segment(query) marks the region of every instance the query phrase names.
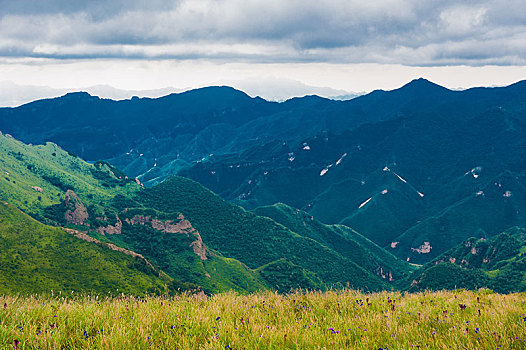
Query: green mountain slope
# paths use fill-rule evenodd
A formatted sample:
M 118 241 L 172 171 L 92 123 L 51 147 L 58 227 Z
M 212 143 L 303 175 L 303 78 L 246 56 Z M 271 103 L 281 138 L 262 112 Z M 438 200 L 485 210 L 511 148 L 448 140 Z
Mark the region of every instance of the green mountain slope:
M 67 226 L 85 232 L 102 241 L 113 243 L 141 254 L 176 280 L 198 285 L 208 292 L 232 289 L 243 291 L 252 291 L 269 288 L 256 272 L 252 271 L 238 261 L 224 257 L 220 253 L 208 252 L 197 231 L 193 229 L 190 223 L 175 212 L 160 213 L 145 207 L 128 198 L 143 188 L 135 180 L 129 179 L 109 164 L 101 162 L 90 164 L 68 153 L 52 143 L 34 146 L 24 144 L 7 135 L 0 135 L 0 172 L 4 175 L 0 181 L 0 199 L 12 204 L 41 221 L 56 225 Z
M 175 173 L 196 180 L 222 197 L 250 209 L 279 202 L 307 211 L 324 223 L 348 225 L 384 248 L 400 242 L 394 252 L 400 257 L 417 262 L 427 262 L 474 233 L 470 233 L 476 225 L 466 225 L 458 218 L 447 219 L 448 224 L 435 227 L 429 223 L 479 191 L 492 179 L 506 172 L 519 176 L 524 175 L 526 154 L 526 82 L 522 81 L 506 87 L 453 91 L 419 78 L 394 91 L 378 91 L 347 101 L 334 101 L 312 96 L 276 103 L 254 98 L 228 87 L 210 87 L 154 99 L 136 99 L 121 101 L 104 100 L 84 93 L 72 93 L 60 98 L 38 101 L 15 108 L 0 108 L 0 129 L 28 142 L 40 143 L 50 140 L 88 160 L 107 159 L 131 176 L 135 176 L 152 186 Z M 476 206 L 468 204 L 467 222 L 483 217 L 487 221 L 482 228 L 490 236 L 508 227 L 502 225 L 502 215 L 488 216 L 487 211 L 502 211 L 502 202 L 488 203 L 476 214 Z M 431 254 L 412 254 L 430 239 Z M 517 220 L 510 224 L 525 225 L 518 215 Z
M 406 262 L 397 258 L 370 240 L 364 237 L 352 229 L 343 225 L 326 225 L 314 219 L 312 215 L 281 203 L 275 205 L 256 208 L 253 212 L 260 216 L 265 216 L 270 218 L 286 227 L 292 231 L 304 236 L 315 240 L 332 249 L 355 262 L 370 272 L 376 275 L 391 281 L 396 281 L 405 278 L 413 267 Z
M 44 225 L 31 218 L 14 207 L 4 202 L 0 202 L 0 294 L 50 293 L 52 291 L 91 291 L 102 294 L 109 292 L 115 294 L 119 292 L 138 295 L 164 291 L 166 286 L 171 284 L 171 279 L 147 263 L 144 258 L 127 255 L 119 251 L 114 251 L 105 246 L 82 240 L 61 229 Z
M 366 288 L 372 290 L 388 288 L 387 284 L 346 257 L 310 238 L 304 237 L 265 217 L 258 216 L 237 206 L 230 204 L 192 180 L 175 176 L 154 187 L 140 192 L 136 195 L 139 201 L 158 210 L 178 210 L 192 222 L 199 231 L 208 246 L 241 261 L 253 269 L 283 258 L 307 270 L 315 273 L 328 285 L 348 285 L 358 288 Z
M 363 254 L 335 250 L 331 246 L 317 241 L 318 237 L 295 232 L 269 218 L 259 216 L 227 202 L 194 181 L 179 177 L 173 177 L 152 188 L 144 188 L 133 179 L 129 179 L 109 164 L 102 162 L 89 164 L 69 154 L 52 143 L 40 146 L 28 146 L 6 135 L 0 135 L 0 145 L 5 151 L 0 154 L 0 169 L 6 176 L 0 183 L 0 198 L 10 202 L 42 221 L 74 229 L 101 241 L 111 243 L 141 254 L 176 281 L 198 285 L 206 292 L 216 292 L 231 289 L 248 292 L 271 288 L 283 291 L 293 288 L 325 288 L 331 286 L 349 286 L 371 290 L 390 289 L 389 274 L 402 275 L 402 271 L 391 262 L 385 266 L 393 271 L 385 271 L 383 278 L 381 271 L 361 268 L 360 256 L 390 255 L 374 245 L 355 244 L 356 248 L 366 250 Z
M 509 172 L 505 172 L 489 181 L 477 191 L 448 207 L 437 215 L 428 217 L 393 240 L 397 243 L 391 250 L 394 254 L 404 259 L 410 258 L 411 262 L 422 263 L 436 257 L 455 245 L 470 237 L 483 238 L 491 237 L 513 225 L 523 225 L 526 221 L 526 214 L 522 209 L 526 207 L 526 188 L 520 181 L 519 175 Z
M 526 229 L 514 227 L 490 239 L 478 238 L 470 238 L 452 248 L 426 265 L 424 269 L 415 273 L 410 279 L 412 281 L 407 290 L 411 291 L 461 288 L 474 289 L 483 287 L 490 288 L 501 293 L 526 291 Z
M 14 205 L 32 215 L 41 217 L 42 208 L 55 204 L 59 204 L 68 190 L 72 190 L 79 196 L 87 199 L 94 205 L 102 205 L 119 193 L 133 192 L 141 188 L 134 180 L 130 179 L 109 164 L 100 162 L 93 165 L 65 151 L 53 143 L 48 143 L 34 146 L 25 144 L 7 135 L 0 133 L 0 194 L 2 199 Z

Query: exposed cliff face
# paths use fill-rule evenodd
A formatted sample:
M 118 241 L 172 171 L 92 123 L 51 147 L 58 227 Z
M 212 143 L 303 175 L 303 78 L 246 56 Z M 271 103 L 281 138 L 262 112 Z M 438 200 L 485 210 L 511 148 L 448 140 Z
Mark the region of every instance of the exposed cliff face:
M 149 226 L 156 230 L 167 233 L 184 234 L 188 236 L 193 235 L 195 239 L 190 245 L 196 255 L 197 255 L 203 260 L 207 260 L 207 251 L 204 243 L 199 233 L 181 213 L 178 217 L 178 221 L 166 220 L 161 220 L 151 217 L 152 216 L 136 215 L 130 219 L 126 217 L 125 222 L 131 225 L 140 225 Z
M 191 243 L 190 246 L 193 250 L 195 254 L 199 256 L 202 260 L 207 260 L 206 253 L 206 248 L 202 239 L 198 231 L 194 231 L 196 232 L 192 233 L 196 236 L 196 240 Z
M 161 220 L 154 218 L 150 216 L 136 215 L 130 219 L 125 219 L 126 222 L 133 225 L 147 225 L 159 231 L 170 233 L 183 233 L 187 234 L 187 235 L 196 231 L 192 226 L 189 221 L 185 219 L 183 215 L 180 214 L 178 218 L 179 221 L 165 220 Z
M 117 223 L 116 221 L 115 225 L 101 226 L 96 229 L 96 232 L 103 235 L 110 234 L 121 234 L 122 232 L 122 222 L 117 216 Z
M 65 219 L 68 224 L 79 225 L 88 225 L 87 221 L 89 216 L 87 210 L 85 206 L 75 193 L 75 192 L 71 190 L 67 190 L 64 201 L 66 206 Z

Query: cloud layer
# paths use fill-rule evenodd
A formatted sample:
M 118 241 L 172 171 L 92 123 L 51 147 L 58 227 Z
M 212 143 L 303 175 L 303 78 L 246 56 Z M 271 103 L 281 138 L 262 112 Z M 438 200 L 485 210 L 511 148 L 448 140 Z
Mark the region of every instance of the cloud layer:
M 501 1 L 497 0 L 436 1 L 424 0 L 330 0 L 322 1 L 300 0 L 177 0 L 173 1 L 151 0 L 82 1 L 60 0 L 0 0 L 0 56 L 18 58 L 58 58 L 197 59 L 224 61 L 279 63 L 293 62 L 364 63 L 399 64 L 421 66 L 452 65 L 526 65 L 526 6 L 522 0 Z

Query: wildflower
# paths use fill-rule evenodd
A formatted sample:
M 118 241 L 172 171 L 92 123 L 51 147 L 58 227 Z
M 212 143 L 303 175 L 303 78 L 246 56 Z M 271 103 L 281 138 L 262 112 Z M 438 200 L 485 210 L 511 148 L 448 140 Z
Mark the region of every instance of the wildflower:
M 220 317 L 218 317 L 217 316 L 216 321 L 220 320 Z
M 4 303 L 4 309 L 8 308 L 7 307 L 7 303 Z
M 17 349 L 18 349 L 19 341 L 18 339 L 15 339 L 14 343 L 14 347 L 12 348 Z
M 465 310 L 466 309 L 466 305 L 464 304 L 459 304 L 459 306 L 461 310 Z

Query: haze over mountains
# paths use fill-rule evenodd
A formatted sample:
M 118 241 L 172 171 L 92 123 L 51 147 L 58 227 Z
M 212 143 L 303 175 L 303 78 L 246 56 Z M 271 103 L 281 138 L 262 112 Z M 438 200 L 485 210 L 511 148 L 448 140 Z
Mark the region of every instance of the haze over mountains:
M 88 230 L 111 226 L 120 221 L 124 228 L 120 235 L 105 234 L 106 238 L 154 260 L 171 278 L 198 285 L 212 292 L 237 285 L 238 289 L 313 287 L 349 284 L 373 289 L 398 288 L 414 280 L 413 288 L 437 287 L 421 276 L 426 273 L 448 275 L 449 268 L 432 269 L 438 261 L 456 265 L 459 275 L 456 286 L 493 286 L 501 268 L 519 275 L 505 290 L 525 290 L 523 249 L 498 255 L 512 236 L 517 247 L 524 247 L 523 229 L 526 225 L 526 81 L 504 87 L 452 91 L 421 78 L 393 91 L 377 91 L 344 102 L 313 96 L 295 98 L 279 103 L 252 97 L 230 87 L 209 87 L 156 98 L 137 98 L 121 101 L 102 99 L 81 92 L 0 110 L 0 131 L 32 145 L 52 141 L 68 152 L 91 162 L 104 160 L 151 188 L 117 191 L 120 179 L 95 185 L 108 197 L 120 195 L 134 199 L 128 206 L 102 205 L 87 196 L 92 190 L 73 189 L 82 201 L 96 206 L 111 223 L 91 222 Z M 193 277 L 174 267 L 183 256 L 146 247 L 145 242 L 160 242 L 124 224 L 131 208 L 144 217 L 145 210 L 157 218 L 176 220 L 180 213 L 200 233 L 203 243 L 224 274 L 211 274 L 212 265 L 191 255 Z M 68 189 L 43 173 L 40 186 L 49 183 L 56 195 L 31 205 L 27 198 L 10 195 L 11 203 L 51 224 L 76 224 L 46 214 L 46 206 L 63 204 Z M 461 250 L 472 238 L 487 245 L 467 252 Z M 485 256 L 472 272 L 466 255 Z M 2 164 L 25 162 L 12 153 Z M 413 268 L 407 262 L 427 265 L 410 278 Z M 5 194 L 17 192 L 0 188 L 1 199 L 10 202 Z M 238 260 L 235 270 L 221 256 Z M 253 248 L 263 253 L 256 258 L 245 253 Z M 178 177 L 170 178 L 174 173 L 201 183 Z M 224 201 L 204 188 L 221 195 Z M 244 207 L 247 211 L 225 201 Z
M 11 81 L 0 81 L 0 107 L 16 107 L 39 99 L 59 97 L 70 91 L 86 91 L 92 95 L 116 100 L 129 99 L 135 96 L 155 98 L 164 96 L 175 92 L 177 93 L 189 90 L 191 88 L 185 88 L 165 87 L 161 88 L 133 90 L 116 88 L 110 85 L 97 85 L 85 87 L 80 89 L 64 88 L 55 88 L 46 86 L 32 85 L 23 85 L 17 84 Z M 252 96 L 261 96 L 267 100 L 276 101 L 282 101 L 294 97 L 315 94 L 333 99 L 341 100 L 345 100 L 353 98 L 363 93 L 354 93 L 343 90 L 339 90 L 326 87 L 313 86 L 305 84 L 296 80 L 280 78 L 267 78 L 265 79 L 251 79 L 233 80 L 226 85 L 234 86 Z

